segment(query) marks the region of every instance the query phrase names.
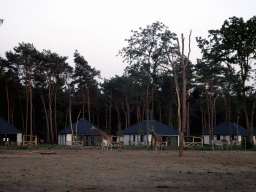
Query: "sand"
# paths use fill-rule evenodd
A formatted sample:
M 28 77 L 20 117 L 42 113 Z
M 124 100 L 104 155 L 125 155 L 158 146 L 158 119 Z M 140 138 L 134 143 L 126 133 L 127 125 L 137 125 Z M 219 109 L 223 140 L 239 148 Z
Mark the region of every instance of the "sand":
M 0 150 L 0 191 L 188 191 L 247 191 L 256 191 L 256 152 L 238 151 L 200 151 L 186 150 L 183 157 L 178 157 L 178 150 L 159 151 L 137 150 L 122 150 L 120 153 L 117 149 L 113 150 L 103 151 L 99 149 L 85 149 L 71 150 Z

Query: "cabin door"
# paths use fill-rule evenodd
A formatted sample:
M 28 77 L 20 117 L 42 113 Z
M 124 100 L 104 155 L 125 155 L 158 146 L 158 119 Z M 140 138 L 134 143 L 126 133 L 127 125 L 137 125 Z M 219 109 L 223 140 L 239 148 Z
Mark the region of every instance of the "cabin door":
M 178 147 L 178 137 L 176 136 L 168 136 L 168 146 L 174 147 Z
M 83 142 L 84 140 L 83 145 L 86 146 L 92 146 L 92 136 L 88 135 L 84 135 L 83 138 Z

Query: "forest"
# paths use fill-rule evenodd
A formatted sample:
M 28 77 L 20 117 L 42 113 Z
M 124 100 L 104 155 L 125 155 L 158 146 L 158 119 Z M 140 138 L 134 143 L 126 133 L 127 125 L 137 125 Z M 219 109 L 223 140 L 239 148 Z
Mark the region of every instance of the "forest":
M 46 49 L 42 51 L 37 50 L 32 43 L 20 43 L 10 51 L 6 51 L 4 59 L 0 57 L 0 97 L 1 101 L 0 110 L 0 116 L 22 131 L 26 134 L 35 134 L 49 143 L 57 143 L 57 133 L 72 123 L 82 118 L 86 119 L 109 133 L 117 135 L 124 129 L 138 122 L 148 119 L 154 119 L 176 129 L 182 126 L 182 130 L 185 135 L 201 135 L 203 131 L 207 130 L 211 131 L 214 126 L 222 122 L 235 122 L 247 129 L 249 138 L 252 142 L 253 128 L 255 121 L 254 115 L 256 94 L 254 84 L 255 78 L 255 72 L 254 68 L 256 56 L 256 15 L 247 21 L 242 18 L 232 17 L 226 20 L 219 29 L 209 30 L 209 37 L 196 37 L 197 44 L 201 51 L 202 57 L 197 59 L 197 63 L 193 63 L 189 60 L 190 54 L 190 35 L 185 42 L 183 36 L 177 35 L 161 22 L 157 22 L 132 32 L 132 36 L 126 38 L 127 46 L 120 49 L 117 53 L 117 57 L 122 57 L 127 66 L 122 75 L 106 79 L 101 78 L 100 69 L 96 69 L 80 54 L 78 50 L 74 50 L 74 69 L 67 61 L 67 57 Z M 183 52 L 185 47 L 189 49 L 188 53 Z

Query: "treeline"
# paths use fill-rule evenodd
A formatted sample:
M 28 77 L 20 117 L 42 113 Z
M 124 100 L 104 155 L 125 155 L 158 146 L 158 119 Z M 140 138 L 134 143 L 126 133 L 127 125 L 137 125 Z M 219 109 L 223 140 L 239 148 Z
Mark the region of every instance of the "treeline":
M 254 76 L 252 65 L 255 61 L 256 47 L 256 16 L 245 22 L 242 18 L 233 17 L 226 21 L 219 30 L 210 30 L 208 39 L 197 37 L 198 46 L 202 51 L 203 57 L 198 59 L 196 64 L 191 62 L 188 55 L 181 57 L 181 46 L 177 35 L 169 30 L 167 26 L 159 22 L 154 23 L 137 31 L 132 31 L 133 35 L 127 40 L 128 46 L 119 51 L 118 56 L 123 57 L 125 62 L 129 63 L 122 76 L 116 76 L 110 79 L 101 80 L 100 71 L 90 66 L 84 57 L 76 49 L 74 53 L 74 69 L 67 62 L 67 58 L 49 50 L 38 51 L 31 43 L 21 43 L 10 51 L 6 52 L 5 58 L 1 58 L 0 79 L 1 86 L 0 97 L 1 101 L 0 110 L 0 116 L 12 123 L 26 134 L 35 134 L 49 142 L 53 143 L 57 141 L 57 133 L 80 118 L 84 118 L 113 134 L 120 134 L 121 130 L 143 120 L 154 119 L 178 129 L 178 97 L 186 97 L 186 112 L 182 111 L 181 116 L 186 117 L 185 135 L 195 134 L 199 135 L 204 130 L 211 130 L 215 125 L 225 121 L 234 121 L 247 128 L 249 135 L 254 123 L 255 89 L 252 85 L 248 86 L 246 82 L 252 82 Z M 184 75 L 186 79 L 186 96 L 181 91 L 177 93 L 177 86 L 182 87 Z M 174 74 L 176 73 L 178 85 L 175 83 Z M 187 64 L 185 69 L 182 68 L 182 62 Z M 234 66 L 238 66 L 238 71 Z

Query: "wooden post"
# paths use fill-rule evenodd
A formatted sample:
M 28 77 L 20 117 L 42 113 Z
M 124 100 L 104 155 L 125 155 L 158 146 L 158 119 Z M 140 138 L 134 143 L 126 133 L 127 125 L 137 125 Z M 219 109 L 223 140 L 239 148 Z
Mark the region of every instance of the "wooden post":
M 245 151 L 246 149 L 246 136 L 245 138 Z
M 35 144 L 37 147 L 37 134 L 35 137 Z

